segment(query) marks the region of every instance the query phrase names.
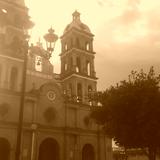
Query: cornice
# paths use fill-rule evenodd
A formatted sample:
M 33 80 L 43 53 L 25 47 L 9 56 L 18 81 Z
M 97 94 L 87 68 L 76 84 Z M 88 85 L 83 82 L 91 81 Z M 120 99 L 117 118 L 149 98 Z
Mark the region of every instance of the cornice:
M 84 79 L 91 80 L 97 82 L 97 79 L 99 78 L 95 77 L 90 77 L 83 75 L 81 75 L 76 73 L 72 73 L 69 75 L 67 75 L 61 78 L 61 81 L 64 82 L 64 81 L 73 77 L 76 77 Z
M 78 52 L 82 52 L 83 53 L 94 57 L 94 56 L 96 53 L 92 51 L 86 51 L 88 50 L 79 49 L 74 47 L 64 52 L 59 54 L 59 56 L 63 57 L 71 53 L 72 52 L 77 51 Z
M 22 59 L 9 56 L 8 56 L 1 54 L 0 53 L 0 57 L 5 58 L 16 61 L 21 62 L 25 61 Z
M 62 39 L 68 34 L 73 31 L 77 31 L 76 32 L 85 36 L 92 37 L 94 37 L 94 34 L 84 31 L 78 30 L 78 29 L 74 27 L 73 26 L 70 30 L 63 34 L 60 38 Z

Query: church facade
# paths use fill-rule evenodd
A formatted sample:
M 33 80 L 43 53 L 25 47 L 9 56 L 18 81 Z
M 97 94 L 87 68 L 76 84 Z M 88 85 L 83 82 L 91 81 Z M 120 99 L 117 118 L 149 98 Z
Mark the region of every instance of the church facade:
M 53 67 L 50 61 L 50 57 L 40 44 L 29 47 L 28 54 L 26 81 L 26 87 L 23 117 L 23 126 L 21 150 L 21 159 L 24 160 L 106 160 L 112 160 L 112 151 L 111 141 L 102 131 L 100 126 L 98 125 L 89 117 L 91 108 L 95 104 L 92 97 L 97 88 L 97 80 L 94 63 L 95 53 L 93 49 L 93 35 L 88 26 L 82 23 L 80 17 L 80 13 L 75 11 L 72 16 L 72 22 L 66 27 L 62 36 L 60 37 L 61 41 L 61 51 L 60 55 L 61 67 L 61 73 L 57 74 L 53 73 Z M 15 160 L 18 119 L 19 115 L 21 92 L 22 83 L 24 50 L 20 47 L 20 43 L 24 36 L 24 29 L 26 30 L 32 26 L 32 22 L 30 20 L 23 0 L 18 0 L 13 2 L 8 0 L 0 0 L 0 21 L 2 22 L 0 25 L 0 158 L 3 157 L 3 160 Z

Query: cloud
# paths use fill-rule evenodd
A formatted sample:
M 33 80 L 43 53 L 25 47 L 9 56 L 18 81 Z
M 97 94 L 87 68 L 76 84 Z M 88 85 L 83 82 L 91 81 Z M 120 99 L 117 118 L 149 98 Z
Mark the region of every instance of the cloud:
M 105 5 L 108 5 L 109 7 L 113 7 L 114 5 L 113 1 L 111 0 L 97 0 L 97 4 L 101 7 L 105 7 Z
M 154 44 L 150 43 L 150 41 L 145 38 L 140 40 L 133 43 L 122 43 L 114 44 L 113 43 L 111 47 L 106 47 L 105 49 L 101 50 L 97 48 L 96 51 L 97 51 L 96 58 L 96 66 L 97 76 L 100 78 L 98 82 L 98 88 L 99 90 L 103 90 L 111 85 L 114 85 L 122 80 L 127 79 L 129 74 L 130 74 L 131 70 L 137 70 L 144 69 L 145 72 L 149 72 L 148 71 L 151 66 L 153 66 L 157 69 L 155 70 L 160 73 L 160 48 L 154 46 Z
M 99 0 L 97 2 L 100 7 L 103 7 L 104 6 L 104 2 Z
M 70 23 L 71 17 L 72 12 L 76 9 L 82 13 L 81 18 L 82 22 L 86 23 L 91 29 L 94 35 L 95 33 L 94 50 L 97 52 L 95 62 L 96 60 L 96 67 L 97 75 L 100 79 L 98 85 L 99 89 L 103 89 L 121 80 L 126 79 L 131 70 L 135 69 L 137 70 L 142 68 L 149 69 L 149 67 L 153 65 L 160 71 L 160 10 L 159 12 L 160 5 L 160 1 L 157 1 L 145 0 L 91 0 L 87 1 L 83 0 L 81 1 L 69 0 L 69 3 L 62 0 L 58 1 L 52 0 L 41 1 L 37 8 L 37 0 L 33 0 L 32 2 L 29 0 L 25 0 L 29 2 L 31 8 L 32 6 L 31 14 L 36 24 L 37 28 L 33 31 L 39 38 L 39 34 L 45 33 L 49 26 L 53 23 L 57 34 L 62 35 L 64 29 L 67 24 Z M 56 69 L 59 64 L 59 59 L 58 54 L 61 52 L 56 50 L 54 56 L 54 64 Z M 44 5 L 47 9 L 45 13 L 41 11 Z M 60 51 L 60 40 L 56 45 L 56 49 L 59 48 Z M 50 21 L 47 21 L 48 17 L 52 17 Z M 58 57 L 56 60 L 56 56 Z
M 137 7 L 137 5 L 139 5 L 141 1 L 139 0 L 128 0 L 127 5 L 133 7 Z
M 159 32 L 160 26 L 160 13 L 159 8 L 152 10 L 147 13 L 148 25 L 149 29 L 157 32 L 158 30 Z
M 122 15 L 120 15 L 116 17 L 115 16 L 115 21 L 117 24 L 115 25 L 121 26 L 122 26 L 122 25 L 127 27 L 127 28 L 133 25 L 135 25 L 133 24 L 141 18 L 141 13 L 139 9 L 140 1 L 141 0 L 128 0 L 128 2 L 127 2 L 125 7 L 121 14 Z
M 118 17 L 120 24 L 125 25 L 127 25 L 128 28 L 128 25 L 131 25 L 139 19 L 141 14 L 140 15 L 140 11 L 136 8 L 129 8 L 131 9 L 126 9 L 125 12 L 123 12 L 121 16 Z
M 131 70 L 138 70 L 143 69 L 147 72 L 151 66 L 154 66 L 157 72 L 160 73 L 160 20 L 160 16 L 159 5 L 152 7 L 148 5 L 145 6 L 145 1 L 135 0 L 128 0 L 125 6 L 119 15 L 114 17 L 106 22 L 98 31 L 96 35 L 97 38 L 95 40 L 97 53 L 96 62 L 98 77 L 100 77 L 98 85 L 98 89 L 103 89 L 120 81 L 126 79 Z M 98 45 L 99 40 L 101 42 Z

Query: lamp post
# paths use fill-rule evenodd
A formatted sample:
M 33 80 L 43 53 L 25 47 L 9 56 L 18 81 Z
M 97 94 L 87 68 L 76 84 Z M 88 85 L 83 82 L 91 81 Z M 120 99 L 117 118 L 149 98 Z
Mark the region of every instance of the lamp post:
M 15 156 L 15 160 L 20 160 L 21 146 L 22 129 L 23 123 L 23 114 L 24 106 L 25 90 L 26 75 L 27 67 L 27 62 L 28 50 L 29 46 L 28 48 L 28 42 L 26 38 L 25 40 L 20 47 L 21 47 L 21 51 L 22 51 L 24 55 L 24 59 L 23 70 L 22 81 L 21 94 L 20 101 L 19 116 L 18 122 L 17 135 L 17 140 L 16 149 Z
M 24 54 L 23 72 L 22 79 L 22 84 L 21 91 L 20 104 L 19 113 L 18 122 L 17 135 L 17 139 L 15 155 L 15 160 L 21 160 L 21 143 L 22 137 L 23 121 L 23 117 L 24 107 L 25 97 L 26 81 L 27 67 L 28 55 L 28 51 L 29 47 L 27 39 L 25 39 L 25 40 L 22 45 L 23 46 L 20 46 L 22 51 Z M 47 50 L 49 54 L 49 58 L 54 50 L 56 40 L 57 42 L 58 37 L 55 33 L 54 35 L 54 30 L 52 28 L 48 30 L 49 34 L 48 32 L 44 37 L 45 41 L 46 39 L 46 44 Z M 26 37 L 29 38 L 29 37 L 30 36 Z
M 64 103 L 65 114 L 64 121 L 64 159 L 66 159 L 67 155 L 67 150 L 65 146 L 67 146 L 67 139 L 66 135 L 67 121 L 67 109 L 68 95 L 68 91 L 66 90 L 65 89 L 63 93 Z
M 32 135 L 31 148 L 31 155 L 30 160 L 33 160 L 34 158 L 34 153 L 35 139 L 35 135 L 36 137 L 35 133 L 36 135 L 37 124 L 33 124 L 35 123 L 31 124 Z

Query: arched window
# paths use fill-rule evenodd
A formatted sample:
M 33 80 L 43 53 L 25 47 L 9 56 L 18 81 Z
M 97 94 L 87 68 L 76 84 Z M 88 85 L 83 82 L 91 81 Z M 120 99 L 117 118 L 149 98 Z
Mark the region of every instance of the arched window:
M 88 101 L 90 106 L 92 106 L 94 101 L 94 95 L 93 90 L 91 85 L 89 85 L 88 88 Z
M 95 155 L 94 148 L 91 144 L 85 144 L 82 150 L 82 160 L 94 160 L 95 159 Z
M 88 93 L 91 93 L 92 91 L 92 86 L 90 84 L 88 87 Z
M 78 57 L 77 56 L 76 63 L 76 72 L 79 73 L 81 68 L 80 58 Z
M 0 155 L 1 159 L 5 160 L 9 160 L 10 158 L 10 145 L 7 139 L 3 138 L 0 138 Z
M 73 63 L 73 59 L 74 58 L 70 57 L 70 68 L 72 71 Z
M 41 72 L 42 70 L 42 57 L 40 56 L 36 56 L 35 59 L 35 70 Z
M 87 75 L 90 76 L 91 74 L 91 64 L 88 60 L 86 63 L 87 67 Z
M 46 138 L 45 141 L 44 139 L 40 145 L 39 150 L 38 160 L 59 160 L 60 158 L 60 150 L 58 142 L 54 139 L 50 138 Z
M 68 67 L 67 63 L 65 63 L 64 68 L 65 66 L 65 71 L 67 71 Z
M 69 87 L 69 97 L 73 96 L 72 95 L 72 84 L 70 82 Z
M 79 83 L 77 85 L 77 99 L 78 103 L 80 101 L 82 101 L 82 85 L 83 84 Z
M 19 52 L 18 53 L 21 51 L 20 47 L 21 49 L 22 45 L 20 38 L 18 36 L 14 36 L 10 44 L 11 49 L 15 52 Z
M 68 50 L 68 46 L 66 42 L 64 47 L 65 49 L 66 52 Z
M 88 42 L 86 42 L 85 47 L 86 50 L 89 51 L 90 47 Z
M 10 88 L 11 90 L 15 90 L 17 86 L 18 75 L 18 71 L 16 67 L 12 67 L 10 77 Z
M 92 105 L 93 97 L 92 86 L 90 84 L 88 87 L 88 95 L 89 105 L 91 106 Z

